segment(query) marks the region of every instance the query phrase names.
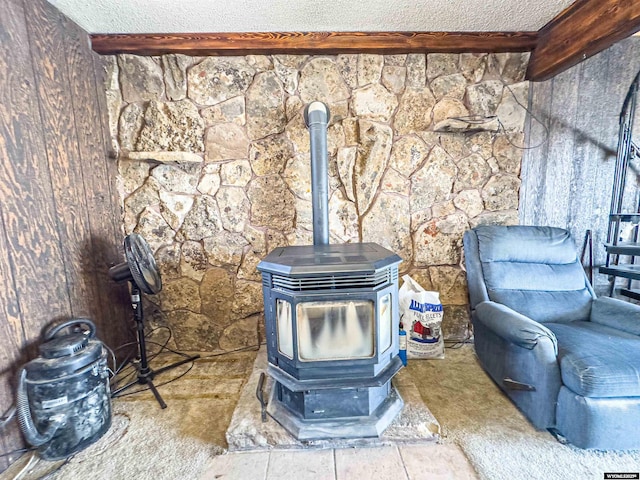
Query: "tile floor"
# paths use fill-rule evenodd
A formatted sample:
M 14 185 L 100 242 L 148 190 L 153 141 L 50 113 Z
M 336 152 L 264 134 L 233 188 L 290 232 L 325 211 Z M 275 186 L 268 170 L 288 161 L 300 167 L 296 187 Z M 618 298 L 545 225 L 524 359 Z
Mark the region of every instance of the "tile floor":
M 359 448 L 316 450 L 274 450 L 267 452 L 232 453 L 215 457 L 199 480 L 292 480 L 289 475 L 295 474 L 295 480 L 352 480 L 356 479 L 375 480 L 473 480 L 478 478 L 475 472 L 461 450 L 456 445 L 426 445 L 422 444 L 393 447 Z

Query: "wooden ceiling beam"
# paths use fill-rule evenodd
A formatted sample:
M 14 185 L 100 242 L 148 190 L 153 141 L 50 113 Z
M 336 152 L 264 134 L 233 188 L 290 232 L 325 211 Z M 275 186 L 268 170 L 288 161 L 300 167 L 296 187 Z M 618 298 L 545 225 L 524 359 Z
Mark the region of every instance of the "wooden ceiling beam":
M 507 52 L 530 51 L 536 46 L 537 32 L 255 32 L 253 33 L 202 33 L 180 34 L 94 34 L 90 36 L 93 50 L 100 54 L 116 54 L 125 53 L 143 55 L 157 55 L 171 53 L 191 55 L 303 54 L 369 53 L 388 54 L 438 52 L 454 53 L 467 52 Z
M 605 49 L 617 42 L 629 36 L 640 29 L 640 0 L 577 0 L 538 32 L 538 43 L 531 55 L 526 78 L 533 81 L 540 81 L 548 79 Z

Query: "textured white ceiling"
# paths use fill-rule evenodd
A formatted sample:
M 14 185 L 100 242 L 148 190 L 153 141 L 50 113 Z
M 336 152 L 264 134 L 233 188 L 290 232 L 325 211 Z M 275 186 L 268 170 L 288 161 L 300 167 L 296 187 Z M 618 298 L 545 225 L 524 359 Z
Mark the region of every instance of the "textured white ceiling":
M 166 33 L 221 32 L 318 31 L 535 31 L 543 26 L 574 0 L 369 0 L 365 2 L 356 0 L 48 0 L 90 33 Z

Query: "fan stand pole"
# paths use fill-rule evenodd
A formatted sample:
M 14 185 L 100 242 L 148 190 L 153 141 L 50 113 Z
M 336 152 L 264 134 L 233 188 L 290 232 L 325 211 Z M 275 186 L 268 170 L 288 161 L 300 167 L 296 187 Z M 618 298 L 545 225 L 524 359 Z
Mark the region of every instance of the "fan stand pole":
M 201 357 L 198 355 L 192 356 L 188 356 L 184 359 L 156 370 L 151 369 L 148 362 L 144 329 L 144 323 L 143 310 L 140 290 L 134 281 L 131 281 L 131 300 L 134 313 L 134 319 L 136 323 L 138 350 L 140 361 L 133 364 L 137 370 L 137 378 L 112 392 L 112 397 L 115 397 L 119 393 L 137 384 L 147 385 L 160 405 L 163 410 L 167 406 L 157 389 L 153 383 L 155 376 Z

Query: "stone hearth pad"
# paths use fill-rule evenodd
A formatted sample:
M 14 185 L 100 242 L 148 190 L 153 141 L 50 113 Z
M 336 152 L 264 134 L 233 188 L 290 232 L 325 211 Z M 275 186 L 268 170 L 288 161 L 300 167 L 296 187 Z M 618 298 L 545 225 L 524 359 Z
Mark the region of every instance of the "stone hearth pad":
M 281 449 L 328 448 L 394 445 L 425 442 L 430 443 L 437 442 L 440 437 L 440 425 L 424 403 L 416 386 L 406 370 L 402 370 L 391 380 L 404 401 L 404 407 L 398 416 L 379 438 L 338 439 L 324 440 L 299 441 L 290 434 L 272 418 L 268 417 L 267 422 L 262 422 L 260 404 L 256 397 L 256 390 L 261 372 L 266 372 L 268 364 L 266 350 L 263 346 L 257 355 L 252 373 L 242 391 L 226 435 L 229 451 Z M 273 380 L 267 375 L 264 391 L 265 398 L 269 398 Z

